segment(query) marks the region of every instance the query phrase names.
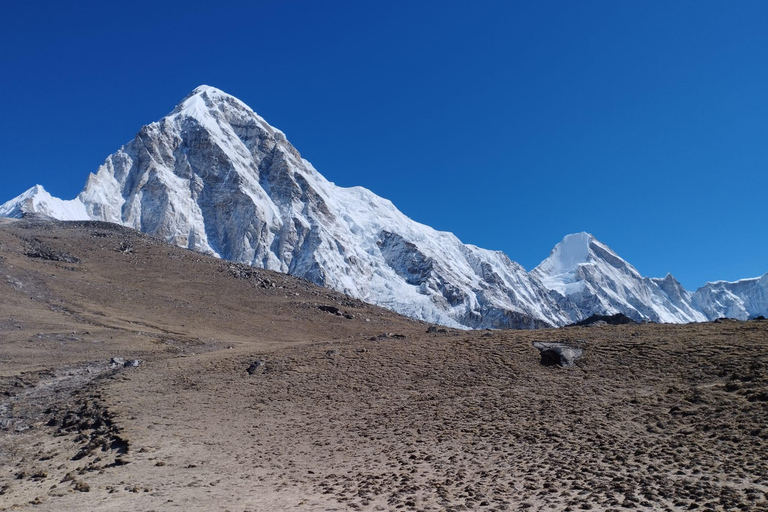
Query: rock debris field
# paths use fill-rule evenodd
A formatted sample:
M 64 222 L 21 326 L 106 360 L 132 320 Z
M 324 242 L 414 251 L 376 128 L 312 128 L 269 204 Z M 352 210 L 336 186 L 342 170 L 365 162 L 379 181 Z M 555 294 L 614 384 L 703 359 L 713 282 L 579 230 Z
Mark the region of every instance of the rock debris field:
M 0 224 L 0 510 L 188 511 L 353 510 L 615 510 L 768 511 L 768 321 L 759 320 L 682 325 L 636 324 L 523 331 L 463 331 L 436 329 L 284 275 L 236 267 L 108 224 L 21 222 Z M 566 366 L 545 359 L 538 345 L 556 343 L 576 358 Z

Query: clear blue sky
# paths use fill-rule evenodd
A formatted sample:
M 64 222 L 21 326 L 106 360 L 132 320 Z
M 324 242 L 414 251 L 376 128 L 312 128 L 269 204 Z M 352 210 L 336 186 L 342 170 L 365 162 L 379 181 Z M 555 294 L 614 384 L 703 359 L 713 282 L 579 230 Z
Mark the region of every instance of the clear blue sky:
M 649 277 L 673 273 L 690 290 L 709 280 L 750 278 L 768 271 L 768 2 L 762 1 L 495 1 L 467 2 L 274 0 L 245 2 L 12 2 L 4 6 L 0 24 L 0 91 L 3 101 L 0 129 L 0 203 L 39 183 L 59 197 L 73 198 L 106 156 L 134 137 L 140 127 L 165 115 L 196 85 L 211 84 L 242 99 L 288 137 L 325 177 L 343 186 L 362 185 L 389 199 L 411 218 L 457 234 L 462 241 L 503 251 L 529 269 L 539 263 L 566 233 L 589 230 Z

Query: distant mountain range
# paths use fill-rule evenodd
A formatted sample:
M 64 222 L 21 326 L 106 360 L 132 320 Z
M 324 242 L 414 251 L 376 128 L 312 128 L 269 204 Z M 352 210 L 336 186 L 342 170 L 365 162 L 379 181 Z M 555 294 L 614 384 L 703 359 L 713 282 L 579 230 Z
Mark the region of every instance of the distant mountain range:
M 142 128 L 133 140 L 108 157 L 95 174 L 90 175 L 82 192 L 73 201 L 54 198 L 38 185 L 0 206 L 0 216 L 13 217 L 36 214 L 62 220 L 99 220 L 121 224 L 160 237 L 173 244 L 234 261 L 291 274 L 418 319 L 455 327 L 480 328 L 531 328 L 566 325 L 594 315 L 622 313 L 634 319 L 676 323 L 705 321 L 723 317 L 745 319 L 768 314 L 768 276 L 731 282 L 711 282 L 691 294 L 670 275 L 662 279 L 642 277 L 634 267 L 588 233 L 568 234 L 539 266 L 529 272 L 502 253 L 464 244 L 452 233 L 436 231 L 403 215 L 392 203 L 361 187 L 344 188 L 327 181 L 287 140 L 285 136 L 238 99 L 212 87 L 200 86 L 163 118 Z

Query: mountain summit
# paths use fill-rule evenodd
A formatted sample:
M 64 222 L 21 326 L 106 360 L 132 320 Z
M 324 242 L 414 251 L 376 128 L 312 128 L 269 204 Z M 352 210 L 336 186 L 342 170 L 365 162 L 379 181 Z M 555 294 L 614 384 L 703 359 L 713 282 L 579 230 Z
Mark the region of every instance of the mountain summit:
M 384 199 L 361 187 L 341 188 L 323 178 L 278 131 L 239 100 L 213 87 L 199 86 L 167 116 L 142 128 L 133 140 L 108 157 L 71 205 L 72 215 L 67 214 L 41 189 L 26 193 L 37 200 L 12 201 L 0 208 L 0 214 L 11 215 L 33 211 L 64 219 L 90 218 L 122 224 L 165 239 L 171 243 L 238 262 L 288 273 L 426 321 L 457 327 L 538 327 L 568 322 L 542 285 L 503 254 L 462 244 L 455 236 L 412 221 Z
M 693 322 L 706 321 L 707 317 L 692 305 L 692 296 L 670 274 L 663 280 L 650 279 L 641 275 L 635 268 L 590 234 L 580 233 L 566 236 L 552 251 L 549 257 L 532 271 L 545 287 L 557 294 L 559 301 L 573 319 L 596 313 L 606 315 L 622 313 L 636 320 L 649 320 L 657 322 Z
M 643 277 L 630 265 L 586 232 L 567 236 L 531 274 L 502 253 L 462 244 L 453 234 L 432 229 L 405 216 L 392 203 L 361 187 L 344 188 L 327 181 L 288 141 L 285 136 L 238 99 L 213 87 L 200 85 L 165 117 L 141 128 L 133 140 L 108 157 L 74 200 L 64 201 L 52 197 L 39 185 L 0 207 L 0 216 L 20 216 L 33 213 L 63 220 L 100 220 L 121 224 L 162 238 L 173 244 L 234 261 L 291 274 L 425 321 L 457 327 L 482 328 L 529 328 L 564 325 L 596 313 L 624 312 L 633 318 L 669 322 L 703 321 L 709 317 L 691 305 L 691 295 L 674 283 L 665 284 Z

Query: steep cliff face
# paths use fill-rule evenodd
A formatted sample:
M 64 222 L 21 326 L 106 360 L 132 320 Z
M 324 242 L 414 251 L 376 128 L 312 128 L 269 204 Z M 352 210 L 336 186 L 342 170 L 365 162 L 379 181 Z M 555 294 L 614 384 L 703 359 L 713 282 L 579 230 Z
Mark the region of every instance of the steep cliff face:
M 200 86 L 165 117 L 141 128 L 135 138 L 106 159 L 75 200 L 65 201 L 52 197 L 38 185 L 0 207 L 0 216 L 17 217 L 32 213 L 64 220 L 102 220 L 125 225 L 162 238 L 171 243 L 238 262 L 289 273 L 418 319 L 456 327 L 483 328 L 530 328 L 565 325 L 595 314 L 623 313 L 635 319 L 668 322 L 703 321 L 721 316 L 748 317 L 766 313 L 766 278 L 735 283 L 712 283 L 691 295 L 671 275 L 663 279 L 649 279 L 588 233 L 568 235 L 537 268 L 529 273 L 504 254 L 461 243 L 452 233 L 440 232 L 407 218 L 390 202 L 361 187 L 341 188 L 326 180 L 278 131 L 239 100 L 213 87 Z

